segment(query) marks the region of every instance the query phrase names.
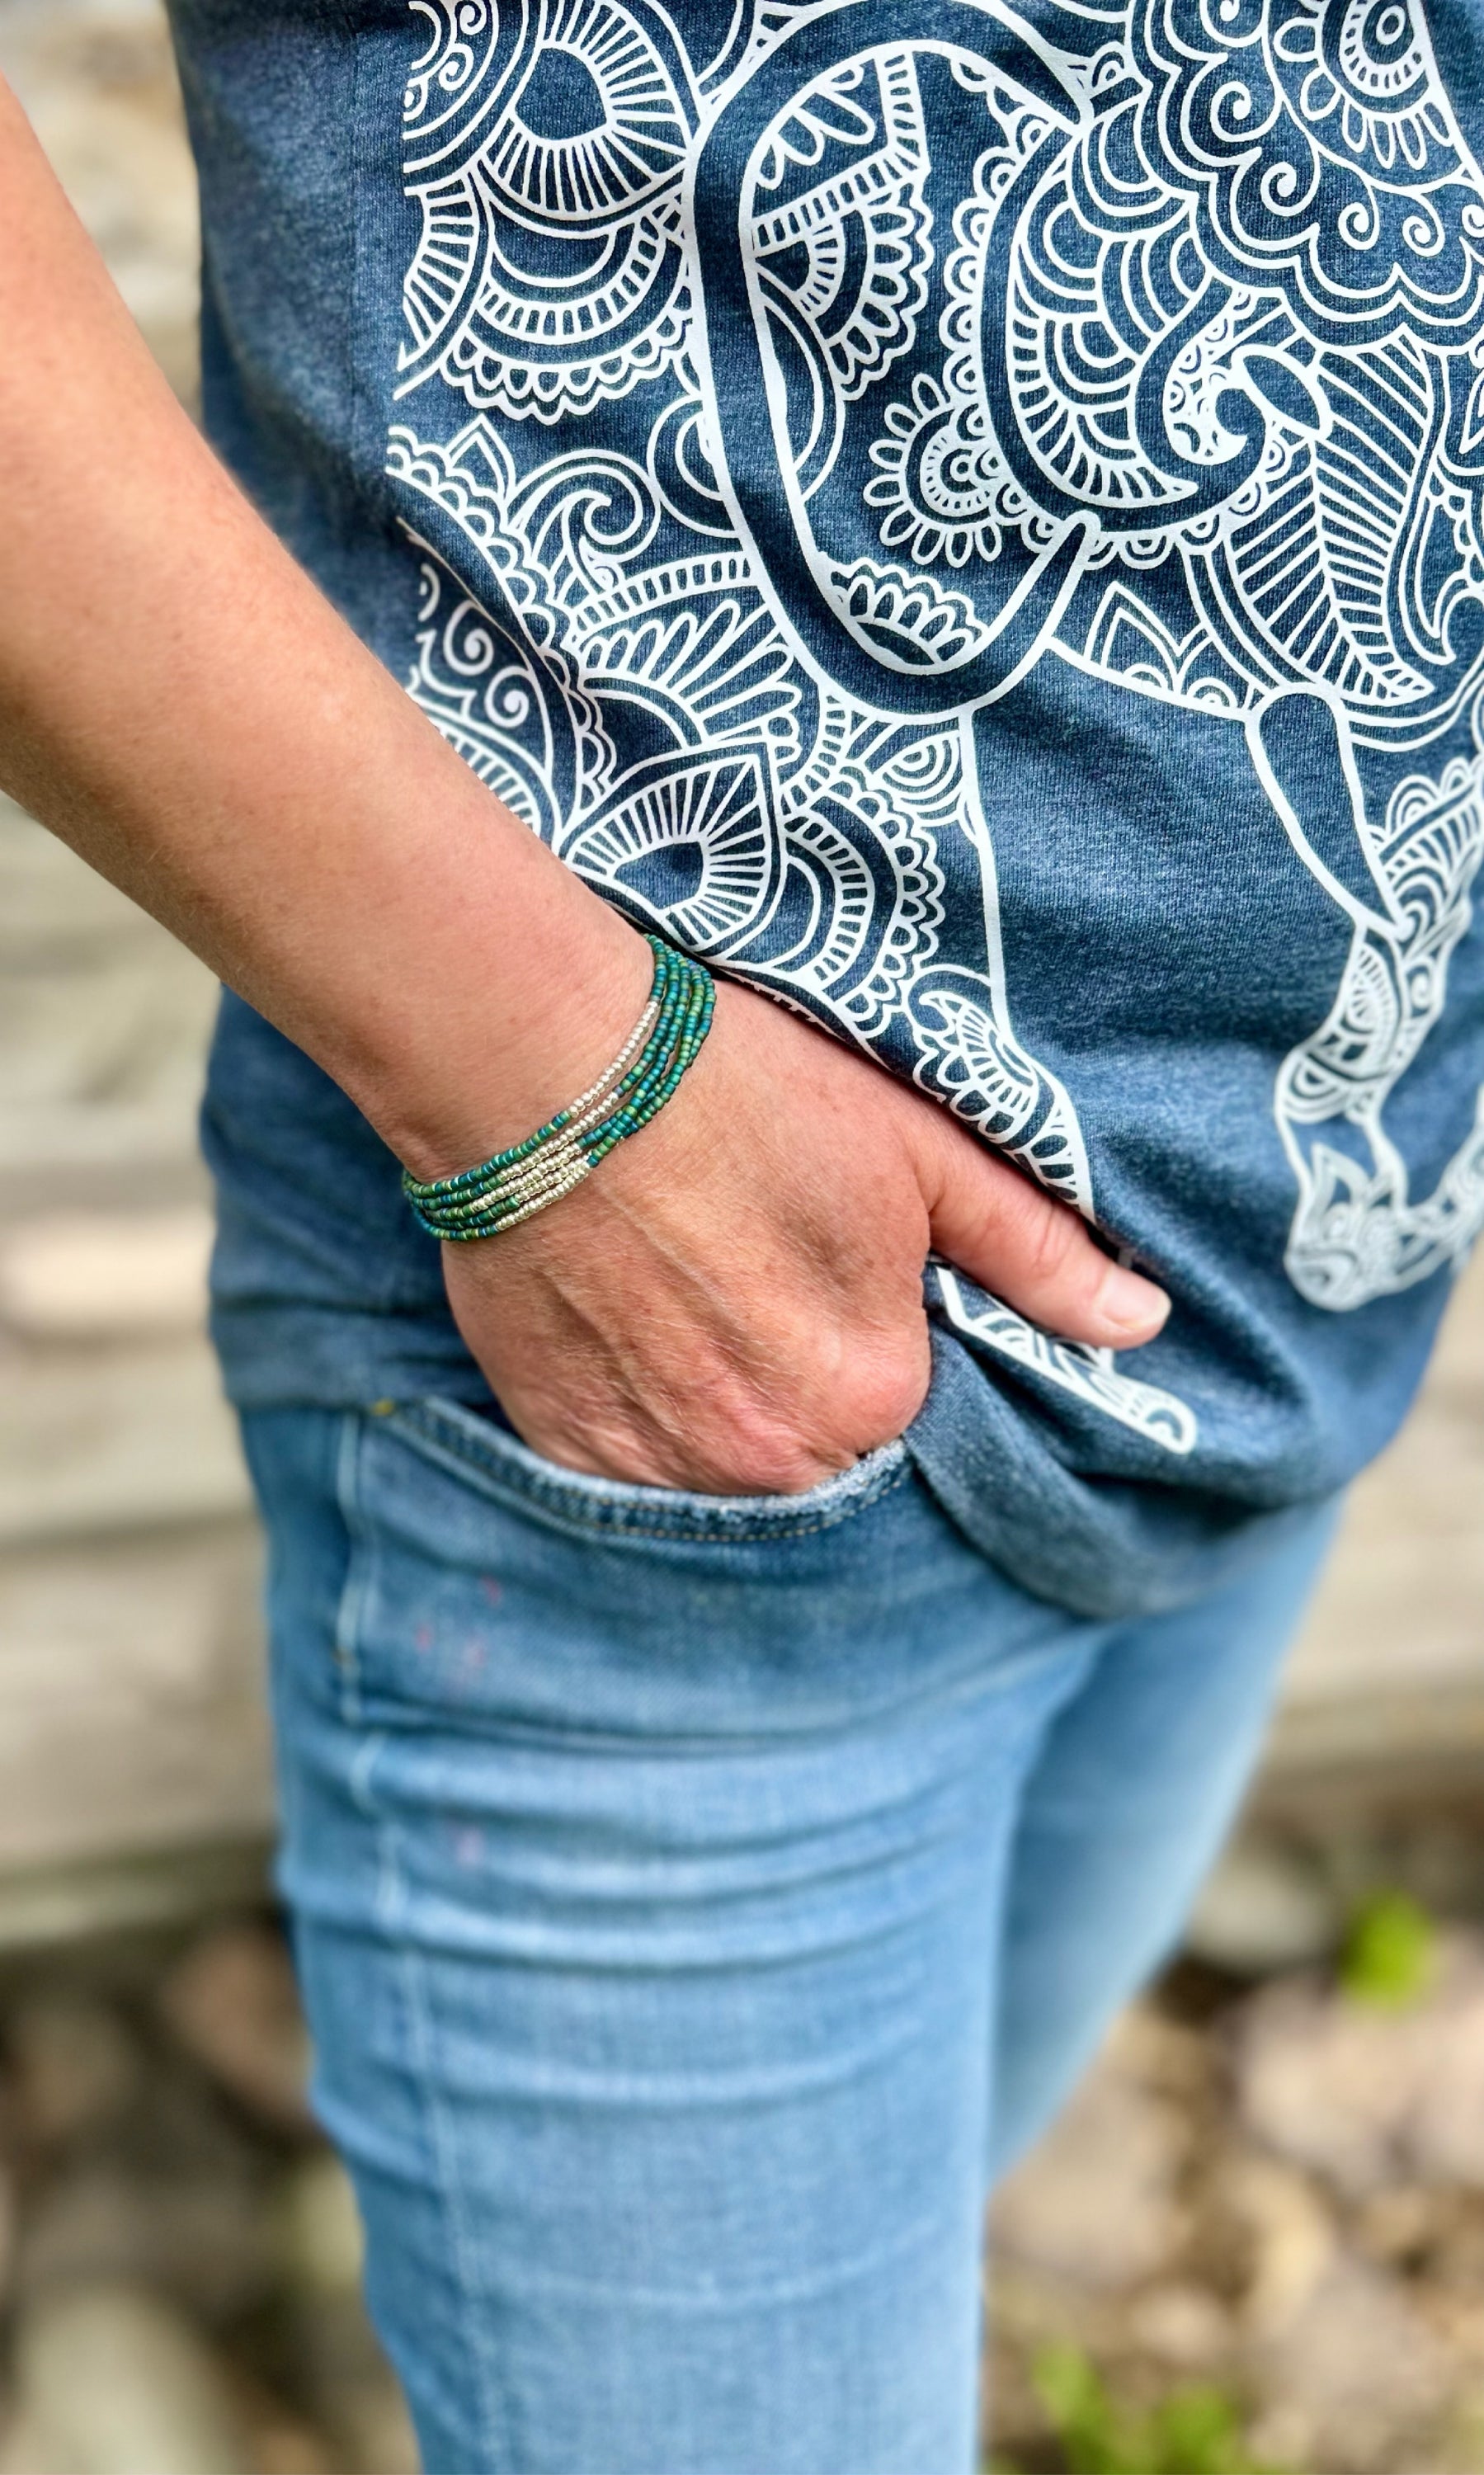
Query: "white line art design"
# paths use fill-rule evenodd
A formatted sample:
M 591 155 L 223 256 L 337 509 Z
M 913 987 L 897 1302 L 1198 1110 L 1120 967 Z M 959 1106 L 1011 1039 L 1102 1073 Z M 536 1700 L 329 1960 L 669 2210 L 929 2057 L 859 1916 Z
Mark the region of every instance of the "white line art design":
M 1027 1323 L 1019 1314 L 984 1291 L 979 1308 L 966 1296 L 962 1282 L 950 1266 L 937 1265 L 934 1272 L 950 1324 L 965 1335 L 1084 1400 L 1090 1397 L 1111 1417 L 1176 1455 L 1189 1454 L 1198 1439 L 1198 1423 L 1188 1407 L 1168 1391 L 1115 1371 L 1110 1352 L 1060 1340 Z
M 1435 61 L 1420 0 L 824 0 L 821 6 L 657 0 L 410 0 L 429 37 L 407 92 L 406 189 L 420 211 L 390 455 L 425 579 L 412 693 L 496 791 L 632 917 L 796 1004 L 916 1081 L 1086 1213 L 1097 1198 L 1072 1096 L 1014 1034 L 980 775 L 996 704 L 1044 658 L 1233 727 L 1302 864 L 1349 924 L 1350 949 L 1328 1012 L 1277 1072 L 1275 1116 L 1298 1189 L 1284 1262 L 1304 1299 L 1349 1311 L 1456 1262 L 1484 1224 L 1484 1098 L 1465 1141 L 1420 1197 L 1385 1111 L 1442 1013 L 1484 845 L 1484 187 Z M 978 1339 L 1178 1454 L 1196 1440 L 1188 1409 L 1000 1309 L 956 1311 L 945 1276 L 944 1309 Z

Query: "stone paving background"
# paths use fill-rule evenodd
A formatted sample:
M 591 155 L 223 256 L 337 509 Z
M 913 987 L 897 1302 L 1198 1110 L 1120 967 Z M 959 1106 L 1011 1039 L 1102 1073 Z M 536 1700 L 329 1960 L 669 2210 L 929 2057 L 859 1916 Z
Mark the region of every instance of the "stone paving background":
M 0 801 L 0 2475 L 395 2475 L 414 2463 L 404 2419 L 357 2304 L 354 2209 L 304 2108 L 304 2038 L 263 1875 L 271 1808 L 255 1610 L 256 1552 L 236 1449 L 201 1333 L 208 1214 L 191 1130 L 214 991 L 192 959 L 12 808 Z M 1001 2200 L 991 2361 L 1004 2459 L 1021 2475 L 1237 2475 L 1262 2464 L 1302 2475 L 1466 2475 L 1484 2462 L 1484 1264 L 1461 1287 L 1423 1405 L 1399 1443 L 1356 1492 L 1338 1558 L 1299 1654 L 1253 1813 L 1203 1903 L 1184 1960 L 1126 2023 L 1067 2120 Z M 158 0 L 0 0 L 0 59 L 182 400 L 195 403 L 195 194 Z M 1091 2399 L 1086 2365 L 1102 2367 L 1114 2407 Z M 1180 2404 L 1191 2385 L 1214 2385 L 1225 2403 Z

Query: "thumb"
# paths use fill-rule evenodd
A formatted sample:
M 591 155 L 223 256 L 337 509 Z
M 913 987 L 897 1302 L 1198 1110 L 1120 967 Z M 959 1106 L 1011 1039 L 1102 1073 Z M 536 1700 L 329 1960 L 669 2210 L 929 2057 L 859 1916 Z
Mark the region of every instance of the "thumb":
M 919 1169 L 935 1251 L 1027 1318 L 1061 1336 L 1102 1347 L 1131 1349 L 1154 1338 L 1168 1317 L 1171 1300 L 1156 1285 L 1109 1259 L 1076 1210 L 1048 1194 L 945 1116 L 927 1141 Z

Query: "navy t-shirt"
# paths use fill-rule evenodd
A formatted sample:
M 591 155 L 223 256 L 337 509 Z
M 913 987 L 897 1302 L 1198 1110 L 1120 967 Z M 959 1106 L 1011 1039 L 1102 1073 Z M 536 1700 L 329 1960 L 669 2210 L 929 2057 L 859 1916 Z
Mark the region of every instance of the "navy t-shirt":
M 927 1271 L 936 1376 L 910 1442 L 924 1477 L 971 1538 L 1034 1591 L 1093 1613 L 1172 1605 L 1250 1554 L 1387 1442 L 1417 1385 L 1454 1272 L 1484 1220 L 1484 938 L 1471 908 L 1484 818 L 1484 17 L 1472 0 L 173 0 L 205 209 L 207 414 L 213 437 L 289 544 L 489 787 L 636 922 L 805 1009 L 1078 1205 L 1174 1294 L 1160 1339 L 1118 1359 L 1049 1336 L 946 1266 Z M 327 1077 L 238 1000 L 225 1001 L 205 1121 L 222 1202 L 215 1330 L 240 1403 L 488 1396 L 445 1308 L 437 1252 L 404 1209 L 395 1162 Z

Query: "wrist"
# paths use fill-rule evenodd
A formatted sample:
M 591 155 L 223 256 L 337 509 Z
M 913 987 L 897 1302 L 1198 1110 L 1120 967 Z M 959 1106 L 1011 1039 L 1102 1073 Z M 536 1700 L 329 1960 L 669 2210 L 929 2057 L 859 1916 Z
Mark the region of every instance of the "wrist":
M 663 1111 L 707 1041 L 716 993 L 709 971 L 657 936 L 646 939 L 653 957 L 653 975 L 646 1004 L 622 1045 L 596 1077 L 535 1131 L 449 1177 L 426 1182 L 404 1172 L 403 1192 L 425 1231 L 448 1242 L 469 1243 L 513 1229 L 572 1192 L 620 1143 L 641 1131 Z
M 607 1066 L 632 1030 L 649 995 L 654 957 L 643 935 L 573 878 L 569 881 L 575 901 L 552 904 L 552 917 L 527 923 L 526 933 L 488 938 L 474 930 L 463 970 L 454 983 L 426 988 L 420 1002 L 406 1003 L 409 974 L 398 1011 L 404 1017 L 395 1050 L 353 1095 L 402 1164 L 420 1181 L 447 1178 L 521 1140 L 565 1107 Z

